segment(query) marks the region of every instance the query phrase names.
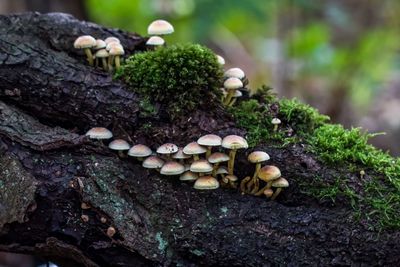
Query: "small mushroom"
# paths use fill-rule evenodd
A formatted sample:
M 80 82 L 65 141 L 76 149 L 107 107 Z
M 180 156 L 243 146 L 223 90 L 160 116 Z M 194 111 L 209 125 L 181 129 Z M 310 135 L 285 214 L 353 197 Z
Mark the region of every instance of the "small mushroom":
M 258 171 L 259 171 L 261 167 L 261 163 L 266 161 L 270 159 L 270 157 L 266 152 L 262 151 L 255 151 L 251 153 L 250 153 L 248 157 L 248 161 L 254 164 L 256 164 L 255 171 L 252 180 L 247 184 L 247 188 L 248 192 L 255 193 L 257 192 L 259 187 L 258 182 Z M 254 191 L 252 191 L 252 188 L 251 188 L 254 184 Z
M 152 150 L 148 147 L 146 145 L 138 144 L 131 147 L 128 152 L 128 156 L 137 157 L 139 161 L 143 161 L 144 158 L 149 156 L 152 154 Z
M 110 43 L 120 43 L 120 40 L 118 38 L 114 37 L 108 37 L 103 41 L 108 45 Z
M 106 42 L 100 39 L 96 39 L 96 44 L 94 48 L 96 50 L 105 49 L 107 44 L 106 43 Z
M 162 46 L 165 44 L 165 40 L 162 37 L 158 36 L 153 36 L 151 37 L 147 40 L 146 45 L 155 47 Z
M 225 60 L 222 56 L 218 55 L 216 55 L 217 59 L 217 62 L 221 65 L 223 65 L 221 66 L 225 65 Z
M 109 57 L 109 54 L 106 49 L 102 49 L 98 50 L 95 54 L 96 58 L 97 61 L 97 58 L 101 59 L 103 68 L 105 70 L 109 69 L 108 68 L 107 62 L 106 58 Z
M 109 55 L 114 58 L 115 65 L 117 70 L 120 68 L 120 56 L 124 55 L 125 53 L 123 47 L 120 45 L 113 45 L 109 51 Z
M 280 178 L 272 182 L 272 187 L 278 188 L 277 189 L 273 195 L 272 194 L 271 200 L 275 200 L 276 198 L 280 193 L 283 189 L 283 188 L 287 188 L 289 185 L 288 181 L 285 178 L 281 177 Z
M 237 186 L 236 182 L 238 181 L 238 177 L 234 175 L 228 175 L 224 177 L 226 178 L 224 179 L 227 179 L 227 181 L 229 184 L 231 188 L 237 188 Z
M 213 134 L 208 134 L 199 138 L 197 141 L 198 144 L 207 147 L 206 157 L 208 160 L 208 158 L 211 154 L 212 147 L 215 146 L 221 146 L 222 142 L 222 138 L 217 135 Z
M 246 140 L 242 137 L 235 135 L 229 135 L 225 137 L 224 137 L 222 141 L 222 147 L 229 149 L 230 149 L 229 155 L 230 159 L 228 162 L 228 170 L 229 174 L 233 174 L 234 167 L 234 163 L 237 149 L 248 148 L 248 144 Z
M 74 43 L 74 47 L 77 49 L 84 49 L 84 51 L 86 55 L 90 66 L 93 66 L 93 56 L 90 49 L 96 46 L 96 39 L 89 35 L 85 35 L 77 38 Z
M 118 155 L 122 158 L 125 157 L 123 151 L 126 151 L 130 149 L 130 146 L 128 142 L 122 139 L 116 139 L 111 142 L 110 141 L 109 147 L 110 149 L 118 151 Z
M 237 78 L 233 77 L 232 78 L 228 78 L 224 83 L 224 87 L 228 92 L 228 94 L 224 101 L 224 105 L 227 106 L 230 102 L 236 90 L 243 87 L 243 84 L 241 80 Z
M 166 162 L 162 167 L 160 171 L 161 174 L 168 176 L 180 175 L 181 174 L 184 172 L 184 166 L 181 164 L 177 162 L 171 161 L 167 162 Z
M 224 77 L 227 78 L 233 78 L 231 77 L 237 78 L 241 80 L 242 80 L 246 77 L 244 71 L 242 69 L 238 68 L 231 68 L 227 70 L 226 70 L 224 74 Z
M 241 182 L 240 185 L 240 191 L 243 193 L 241 194 L 245 194 L 247 192 L 246 189 L 246 183 L 252 179 L 250 176 L 245 177 Z
M 266 189 L 270 189 L 273 181 L 277 179 L 281 176 L 281 174 L 280 169 L 275 166 L 271 165 L 267 165 L 263 167 L 258 171 L 258 178 L 259 178 L 268 184 L 263 188 L 260 190 L 257 189 L 258 191 L 252 194 L 257 195 L 261 195 L 264 190 Z M 253 189 L 252 193 L 254 191 Z
M 162 20 L 155 20 L 149 25 L 147 31 L 149 35 L 165 35 L 170 34 L 174 32 L 174 28 L 173 27 L 168 21 Z
M 281 124 L 281 120 L 278 118 L 273 118 L 271 121 L 271 122 L 274 126 L 273 132 L 274 131 L 275 133 L 278 129 L 279 124 Z
M 107 236 L 111 238 L 116 234 L 116 229 L 114 227 L 110 226 L 110 228 L 109 226 L 106 232 Z
M 197 173 L 199 173 L 199 176 L 201 176 L 204 174 L 202 173 L 207 173 L 212 172 L 213 168 L 213 166 L 206 160 L 197 160 L 192 163 L 190 167 L 190 171 Z
M 229 156 L 224 153 L 216 152 L 215 152 L 208 157 L 208 161 L 213 164 L 214 164 L 212 174 L 212 176 L 217 178 L 217 171 L 220 163 L 223 162 L 229 161 Z
M 234 104 L 235 102 L 236 104 L 237 98 L 238 98 L 243 96 L 242 92 L 240 90 L 236 90 L 233 96 L 232 95 L 232 99 L 228 105 L 229 106 L 233 106 Z
M 112 132 L 106 128 L 102 127 L 96 127 L 92 128 L 84 135 L 89 136 L 90 139 L 104 140 L 112 138 L 113 136 Z
M 166 143 L 162 145 L 157 149 L 157 153 L 164 155 L 166 155 L 168 159 L 170 159 L 172 154 L 176 153 L 178 151 L 178 147 L 175 144 L 171 143 Z
M 181 173 L 180 180 L 183 181 L 194 181 L 199 178 L 198 174 L 190 171 L 185 171 L 182 175 Z
M 150 156 L 143 161 L 142 165 L 144 168 L 151 169 L 155 169 L 160 170 L 163 165 L 164 165 L 164 161 L 158 157 L 156 156 Z
M 171 156 L 173 157 L 171 158 L 179 160 L 181 164 L 182 163 L 183 164 L 185 159 L 191 158 L 191 156 L 186 154 L 183 152 L 183 148 L 179 148 L 177 152 Z
M 219 188 L 219 183 L 217 179 L 211 176 L 202 176 L 196 180 L 193 187 L 196 189 L 201 190 L 210 190 Z
M 196 142 L 192 142 L 188 144 L 183 148 L 183 153 L 187 154 L 188 155 L 192 155 L 194 160 L 199 160 L 199 155 L 207 152 L 207 149 L 204 147 L 200 145 Z

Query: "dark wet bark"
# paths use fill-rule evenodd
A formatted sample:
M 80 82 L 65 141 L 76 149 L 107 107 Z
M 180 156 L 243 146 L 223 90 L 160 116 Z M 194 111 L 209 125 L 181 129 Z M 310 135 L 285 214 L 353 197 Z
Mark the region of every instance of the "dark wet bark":
M 41 255 L 66 266 L 224 266 L 307 265 L 319 266 L 342 265 L 396 265 L 400 259 L 400 233 L 395 231 L 374 232 L 362 222 L 354 221 L 352 208 L 344 204 L 328 205 L 307 197 L 299 188 L 299 183 L 306 183 L 317 175 L 327 179 L 335 178 L 339 171 L 321 165 L 299 145 L 277 150 L 263 146 L 271 156 L 271 163 L 279 166 L 292 185 L 274 202 L 247 195 L 228 189 L 200 192 L 172 177 L 163 177 L 154 171 L 146 171 L 136 160 L 119 158 L 105 147 L 89 141 L 82 136 L 88 128 L 95 126 L 108 126 L 117 135 L 154 146 L 169 141 L 182 145 L 207 132 L 246 134 L 235 127 L 231 117 L 221 109 L 197 111 L 172 121 L 163 114 L 161 106 L 157 106 L 157 114 L 150 118 L 139 111 L 139 98 L 105 72 L 87 66 L 83 56 L 72 48 L 73 39 L 83 33 L 102 38 L 112 35 L 119 37 L 130 53 L 143 49 L 144 39 L 139 36 L 78 21 L 64 14 L 0 16 L 0 250 Z M 253 168 L 244 161 L 247 152 L 239 152 L 237 167 L 240 177 L 251 173 Z M 118 231 L 111 239 L 105 234 L 110 225 Z M 87 215 L 88 221 L 82 220 L 82 215 Z M 82 202 L 90 207 L 82 209 Z

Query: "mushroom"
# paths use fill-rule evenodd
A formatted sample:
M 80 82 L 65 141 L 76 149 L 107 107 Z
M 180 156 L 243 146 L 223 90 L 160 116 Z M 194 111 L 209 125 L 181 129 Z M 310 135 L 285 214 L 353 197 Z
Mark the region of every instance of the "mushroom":
M 195 173 L 190 171 L 186 171 L 182 174 L 181 175 L 179 179 L 182 181 L 196 181 L 194 180 L 198 179 L 198 174 Z
M 232 99 L 231 102 L 227 105 L 229 106 L 233 106 L 237 99 L 238 98 L 243 96 L 242 92 L 240 90 L 236 90 L 233 96 L 232 95 Z
M 217 177 L 219 175 L 221 175 L 222 179 L 225 177 L 225 174 L 228 174 L 228 171 L 226 167 L 224 166 L 219 166 L 216 172 Z
M 225 70 L 224 77 L 227 78 L 233 78 L 231 77 L 237 78 L 241 80 L 242 80 L 246 77 L 244 71 L 242 69 L 238 68 L 231 68 L 226 71 Z
M 222 94 L 221 98 L 221 102 L 223 102 L 225 98 L 226 98 L 228 94 L 226 90 L 224 89 L 226 88 L 220 88 L 220 90 Z
M 107 70 L 108 69 L 107 62 L 106 58 L 110 55 L 109 54 L 106 49 L 102 49 L 98 50 L 95 54 L 96 58 L 96 61 L 98 57 L 99 58 L 102 60 L 102 65 L 104 70 Z
M 261 163 L 266 161 L 270 159 L 270 157 L 266 152 L 262 151 L 254 151 L 248 155 L 248 161 L 254 164 L 256 164 L 255 171 L 252 179 L 247 185 L 247 189 L 250 193 L 251 191 L 251 186 L 254 185 L 254 189 L 258 188 L 255 190 L 251 193 L 256 193 L 256 191 L 258 191 L 259 184 L 258 186 L 258 171 L 259 171 L 261 167 Z
M 149 156 L 152 154 L 152 150 L 148 147 L 146 145 L 138 144 L 131 147 L 128 152 L 128 156 L 137 157 L 139 161 L 143 161 L 144 158 Z
M 96 127 L 92 128 L 84 135 L 89 136 L 90 139 L 95 139 L 100 140 L 109 139 L 113 137 L 113 135 L 111 131 L 106 128 L 102 127 Z
M 109 147 L 110 149 L 118 151 L 118 155 L 122 158 L 125 157 L 123 151 L 129 150 L 130 148 L 130 147 L 129 143 L 122 139 L 116 139 L 111 142 L 110 141 Z
M 107 236 L 111 238 L 116 234 L 116 229 L 114 227 L 110 226 L 110 228 L 109 226 L 106 232 Z
M 251 194 L 257 195 L 261 195 L 264 190 L 266 189 L 270 189 L 273 181 L 277 179 L 281 176 L 281 174 L 280 169 L 275 166 L 271 165 L 267 165 L 263 167 L 258 171 L 258 178 L 259 178 L 268 184 L 263 188 L 260 190 L 259 191 L 257 187 L 257 192 Z M 254 192 L 255 187 L 252 192 Z
M 194 184 L 193 188 L 200 190 L 206 190 L 215 189 L 219 188 L 219 184 L 218 180 L 211 176 L 203 176 L 199 178 L 198 178 Z
M 171 161 L 167 162 L 162 166 L 162 167 L 160 171 L 161 174 L 169 176 L 178 175 L 183 173 L 184 171 L 184 166 L 181 164 L 177 162 Z
M 280 178 L 272 182 L 272 187 L 278 188 L 277 189 L 273 195 L 272 194 L 271 200 L 275 200 L 276 198 L 280 193 L 283 189 L 283 188 L 287 188 L 289 185 L 288 181 L 285 178 L 281 177 Z
M 248 144 L 246 140 L 242 137 L 235 135 L 229 135 L 222 139 L 222 146 L 225 148 L 230 149 L 229 155 L 230 159 L 228 162 L 228 170 L 229 174 L 233 174 L 234 164 L 237 149 L 246 148 L 244 149 L 248 148 Z
M 237 188 L 237 186 L 236 182 L 238 181 L 238 177 L 234 175 L 228 175 L 223 179 L 226 179 L 229 184 L 231 188 Z
M 262 194 L 266 196 L 268 198 L 270 198 L 273 194 L 274 193 L 272 189 L 265 189 L 264 191 L 260 191 L 262 190 L 258 191 L 262 193 L 256 194 L 256 196 L 261 196 Z
M 225 60 L 222 56 L 218 55 L 216 55 L 217 59 L 217 62 L 221 65 L 225 65 Z
M 246 177 L 241 181 L 240 186 L 240 192 L 241 190 L 242 194 L 245 194 L 246 192 L 246 188 L 245 186 L 247 182 L 251 180 L 251 178 L 252 177 L 248 176 Z
M 224 85 L 225 88 L 228 92 L 228 94 L 224 101 L 224 105 L 228 105 L 230 102 L 237 89 L 242 88 L 243 88 L 243 84 L 241 80 L 237 78 L 233 77 L 232 77 L 225 80 Z
M 273 118 L 271 121 L 271 122 L 274 126 L 274 131 L 275 133 L 278 129 L 279 124 L 281 124 L 281 120 L 278 118 Z
M 191 158 L 191 156 L 186 154 L 183 152 L 183 148 L 179 148 L 177 152 L 174 154 L 172 156 L 173 159 L 177 159 L 183 164 L 185 159 Z
M 207 147 L 206 158 L 208 159 L 211 154 L 211 150 L 213 146 L 221 146 L 222 142 L 222 138 L 217 135 L 213 134 L 208 134 L 199 138 L 197 141 L 198 144 Z
M 192 163 L 190 167 L 190 171 L 197 173 L 199 173 L 199 176 L 201 176 L 204 174 L 202 173 L 207 173 L 212 172 L 213 168 L 213 166 L 206 160 L 197 160 Z
M 201 154 L 206 153 L 207 149 L 205 147 L 201 146 L 196 142 L 192 142 L 188 144 L 183 148 L 183 153 L 187 154 L 188 155 L 192 155 L 194 160 L 199 160 L 199 154 Z
M 94 47 L 95 50 L 105 49 L 107 44 L 106 43 L 106 42 L 100 39 L 96 39 L 96 45 Z
M 162 145 L 157 149 L 157 153 L 164 155 L 166 155 L 169 160 L 171 158 L 171 154 L 176 153 L 178 151 L 178 147 L 175 144 L 171 143 L 166 143 Z
M 149 35 L 165 35 L 170 34 L 174 32 L 174 29 L 172 25 L 168 22 L 164 20 L 155 20 L 149 25 L 147 31 Z
M 77 38 L 74 43 L 74 47 L 77 49 L 84 49 L 84 51 L 86 55 L 90 66 L 93 66 L 93 56 L 91 52 L 91 48 L 96 46 L 96 39 L 89 35 L 85 35 Z
M 162 37 L 158 36 L 153 36 L 151 37 L 147 40 L 146 45 L 157 47 L 158 46 L 163 46 L 165 44 L 165 40 Z
M 142 165 L 144 168 L 151 169 L 157 169 L 159 171 L 162 166 L 164 165 L 164 161 L 158 157 L 156 156 L 150 156 L 143 161 Z
M 108 45 L 110 43 L 120 43 L 120 40 L 118 38 L 114 37 L 108 37 L 103 41 Z
M 212 176 L 217 178 L 217 171 L 220 163 L 223 162 L 229 161 L 229 156 L 224 153 L 216 152 L 215 152 L 208 157 L 208 161 L 213 164 L 214 164 L 212 174 Z
M 118 70 L 120 67 L 120 56 L 124 55 L 125 53 L 123 47 L 120 45 L 113 45 L 109 51 L 109 55 L 113 57 L 115 62 L 116 69 Z

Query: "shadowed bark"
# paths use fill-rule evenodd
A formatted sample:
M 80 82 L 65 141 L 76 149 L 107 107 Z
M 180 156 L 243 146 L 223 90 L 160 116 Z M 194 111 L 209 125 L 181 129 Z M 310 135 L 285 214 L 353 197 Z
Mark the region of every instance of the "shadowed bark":
M 223 135 L 234 133 L 245 135 L 244 131 L 235 127 L 233 120 L 222 108 L 198 110 L 192 114 L 187 114 L 173 121 L 162 113 L 162 105 L 157 105 L 156 114 L 150 118 L 140 112 L 140 97 L 103 71 L 87 66 L 84 56 L 72 47 L 74 39 L 81 34 L 90 34 L 100 39 L 112 35 L 120 38 L 129 54 L 144 49 L 144 38 L 134 34 L 100 27 L 94 24 L 82 22 L 64 14 L 28 14 L 0 16 L 0 246 L 0 250 L 42 255 L 64 266 L 226 266 L 310 265 L 319 266 L 344 265 L 396 265 L 400 258 L 399 231 L 373 232 L 367 225 L 354 219 L 352 208 L 344 204 L 330 205 L 322 203 L 308 197 L 299 190 L 299 183 L 306 183 L 317 175 L 326 179 L 334 179 L 341 172 L 322 165 L 298 145 L 282 149 L 259 146 L 271 155 L 271 163 L 278 166 L 291 185 L 274 203 L 260 197 L 242 195 L 234 189 L 195 191 L 190 184 L 180 182 L 176 177 L 162 177 L 155 171 L 145 170 L 138 161 L 130 158 L 121 159 L 104 146 L 89 141 L 83 135 L 90 127 L 105 126 L 111 128 L 116 136 L 130 139 L 132 143 L 143 142 L 155 148 L 165 142 L 174 142 L 181 146 L 198 138 L 201 134 L 212 132 Z M 245 162 L 248 151 L 238 151 L 237 167 L 240 178 L 252 173 L 254 167 Z M 111 239 L 106 233 L 111 226 L 117 230 Z

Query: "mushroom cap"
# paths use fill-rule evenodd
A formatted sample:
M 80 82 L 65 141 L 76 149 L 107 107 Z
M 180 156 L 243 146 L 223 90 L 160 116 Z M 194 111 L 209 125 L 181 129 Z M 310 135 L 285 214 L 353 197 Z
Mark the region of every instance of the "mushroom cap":
M 216 55 L 217 59 L 217 62 L 221 65 L 225 65 L 225 60 L 222 56 L 218 55 Z
M 151 169 L 160 168 L 164 165 L 164 161 L 158 157 L 156 156 L 150 156 L 143 161 L 142 166 L 145 168 Z
M 112 50 L 110 49 L 116 46 L 121 47 L 123 46 L 119 43 L 115 42 L 111 42 L 107 44 L 106 49 L 108 51 Z
M 243 79 L 245 76 L 245 74 L 243 70 L 239 68 L 231 68 L 226 71 L 225 70 L 224 76 L 227 78 L 234 77 L 239 79 Z
M 162 167 L 160 171 L 161 174 L 166 175 L 178 175 L 183 173 L 184 171 L 184 166 L 181 164 L 177 162 L 171 161 L 167 162 L 162 166 Z
M 219 184 L 218 180 L 211 176 L 203 176 L 199 178 L 198 178 L 195 183 L 194 186 L 195 189 L 202 190 L 215 189 L 219 188 Z
M 182 181 L 193 181 L 197 179 L 198 179 L 198 174 L 190 171 L 186 171 L 182 174 L 181 175 L 179 179 Z
M 243 88 L 243 84 L 241 80 L 235 77 L 231 77 L 231 78 L 226 79 L 224 83 L 224 87 L 227 89 L 236 89 Z
M 157 148 L 157 153 L 162 154 L 172 154 L 177 152 L 178 151 L 178 147 L 175 144 L 171 143 L 166 143 Z
M 201 136 L 197 141 L 198 144 L 204 146 L 220 146 L 222 143 L 222 138 L 217 135 L 213 134 L 206 134 L 208 135 Z
M 113 137 L 113 135 L 111 131 L 106 128 L 102 127 L 96 127 L 92 128 L 84 135 L 89 136 L 90 139 L 109 139 Z
M 120 45 L 114 45 L 110 47 L 109 53 L 110 55 L 115 56 L 124 55 L 125 53 L 123 47 Z
M 273 194 L 273 190 L 271 189 L 265 189 L 263 193 L 267 198 L 270 198 Z
M 235 90 L 235 92 L 233 96 L 235 98 L 242 97 L 243 95 L 243 93 L 239 90 Z
M 163 35 L 170 34 L 174 32 L 174 28 L 173 27 L 170 23 L 165 20 L 163 20 L 159 19 L 161 20 L 156 20 L 151 23 L 148 27 L 147 31 L 149 35 Z
M 234 175 L 226 175 L 225 178 L 232 182 L 236 182 L 238 179 L 238 177 Z
M 229 156 L 224 153 L 216 152 L 212 154 L 208 157 L 208 161 L 211 163 L 216 163 L 225 162 L 229 160 Z
M 96 46 L 96 39 L 89 35 L 85 35 L 77 38 L 74 43 L 74 48 L 79 49 L 87 48 L 91 48 L 95 46 Z
M 252 163 L 258 163 L 266 161 L 270 159 L 270 157 L 266 152 L 262 151 L 254 151 L 248 155 L 248 161 L 250 161 Z
M 271 121 L 271 123 L 275 125 L 280 124 L 281 124 L 281 120 L 278 118 L 273 118 Z
M 183 152 L 183 148 L 179 148 L 177 152 L 171 156 L 173 157 L 171 158 L 178 159 L 186 159 L 191 157 L 191 156 L 186 154 Z
M 192 163 L 190 167 L 190 171 L 194 172 L 205 173 L 210 172 L 213 170 L 213 166 L 206 160 L 197 160 Z
M 103 41 L 108 45 L 110 43 L 116 42 L 114 43 L 120 43 L 120 40 L 118 38 L 114 37 L 108 37 Z
M 225 137 L 224 137 L 222 141 L 222 147 L 229 149 L 235 149 L 248 148 L 248 144 L 246 140 L 243 137 L 235 135 L 229 135 Z
M 280 178 L 276 180 L 273 182 L 272 183 L 272 187 L 281 188 L 285 188 L 289 186 L 289 184 L 287 180 L 285 178 L 281 177 Z
M 106 42 L 100 39 L 96 39 L 96 44 L 94 48 L 95 50 L 104 49 L 106 46 L 107 45 Z
M 220 166 L 217 170 L 216 174 L 227 174 L 228 172 L 227 168 L 224 166 Z
M 151 37 L 147 40 L 146 45 L 148 45 L 159 46 L 164 45 L 165 41 L 162 37 L 158 36 L 153 36 Z
M 98 50 L 95 54 L 95 56 L 98 58 L 105 58 L 109 56 L 109 54 L 107 50 L 105 49 L 102 49 Z
M 128 154 L 129 156 L 138 157 L 146 157 L 151 155 L 152 154 L 152 150 L 148 147 L 146 145 L 138 144 L 133 146 L 129 149 Z
M 129 150 L 130 148 L 130 146 L 128 142 L 122 139 L 116 139 L 111 142 L 110 141 L 109 147 L 110 149 L 115 150 L 121 151 L 125 150 Z
M 267 182 L 278 179 L 281 175 L 280 169 L 275 166 L 271 165 L 266 165 L 259 170 L 258 175 L 259 178 L 264 181 Z
M 204 153 L 208 150 L 205 147 L 201 146 L 196 142 L 192 142 L 188 144 L 183 148 L 183 153 L 187 154 L 188 155 L 195 155 Z

